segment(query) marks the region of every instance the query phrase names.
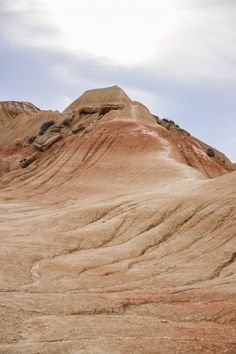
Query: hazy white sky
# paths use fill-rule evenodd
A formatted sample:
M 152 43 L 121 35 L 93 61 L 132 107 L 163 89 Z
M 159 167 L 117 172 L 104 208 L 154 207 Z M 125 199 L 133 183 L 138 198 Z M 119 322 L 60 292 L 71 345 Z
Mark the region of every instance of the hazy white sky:
M 236 87 L 236 0 L 93 0 L 0 0 L 0 66 L 2 80 L 0 86 L 0 99 L 29 100 L 43 108 L 49 107 L 62 109 L 71 101 L 82 93 L 85 89 L 116 84 L 122 86 L 132 98 L 140 100 L 155 113 L 175 120 L 194 135 L 228 153 L 230 157 L 236 159 L 236 141 L 235 137 L 236 125 L 235 115 L 236 107 L 235 99 Z

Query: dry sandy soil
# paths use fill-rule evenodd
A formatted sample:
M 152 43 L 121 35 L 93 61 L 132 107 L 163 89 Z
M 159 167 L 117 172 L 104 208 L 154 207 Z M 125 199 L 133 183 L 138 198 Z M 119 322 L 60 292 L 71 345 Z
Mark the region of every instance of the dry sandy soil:
M 2 103 L 0 110 L 0 304 L 0 354 L 64 354 L 181 353 L 236 353 L 236 175 L 235 166 L 221 153 L 212 148 L 214 156 L 207 155 L 207 146 L 174 125 L 156 118 L 140 103 L 131 101 L 121 88 L 114 87 L 86 92 L 63 112 L 39 111 L 34 105 L 17 103 Z M 28 136 L 37 134 L 41 123 L 53 118 L 58 126 L 67 117 L 71 118 L 71 126 L 60 127 L 62 138 L 40 153 L 38 158 L 26 168 L 20 168 L 19 160 L 31 154 L 37 149 L 26 141 Z M 78 124 L 85 126 L 77 132 Z

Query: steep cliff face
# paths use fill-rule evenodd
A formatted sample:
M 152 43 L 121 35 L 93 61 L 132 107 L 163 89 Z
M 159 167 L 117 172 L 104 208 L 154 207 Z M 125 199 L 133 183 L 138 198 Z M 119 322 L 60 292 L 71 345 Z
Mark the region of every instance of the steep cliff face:
M 171 353 L 235 353 L 236 288 L 235 269 L 236 199 L 236 167 L 224 155 L 193 137 L 173 123 L 154 116 L 140 103 L 131 101 L 119 87 L 87 91 L 63 112 L 42 111 L 33 116 L 14 120 L 14 137 L 11 122 L 6 127 L 7 136 L 0 133 L 1 158 L 0 199 L 0 271 L 1 281 L 0 304 L 1 314 L 8 326 L 0 327 L 0 351 L 4 353 Z M 23 121 L 25 129 L 24 135 L 20 128 Z M 36 138 L 28 142 L 29 133 Z

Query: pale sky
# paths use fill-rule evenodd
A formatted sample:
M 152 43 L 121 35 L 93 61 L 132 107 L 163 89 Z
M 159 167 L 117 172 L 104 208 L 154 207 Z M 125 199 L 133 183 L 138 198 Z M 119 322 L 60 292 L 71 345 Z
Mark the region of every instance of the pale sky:
M 226 153 L 232 160 L 236 160 L 236 44 L 236 0 L 57 0 L 0 0 L 0 100 L 25 100 L 30 101 L 40 108 L 62 110 L 87 89 L 117 84 L 123 88 L 131 98 L 143 102 L 154 114 L 172 119 L 195 136 Z

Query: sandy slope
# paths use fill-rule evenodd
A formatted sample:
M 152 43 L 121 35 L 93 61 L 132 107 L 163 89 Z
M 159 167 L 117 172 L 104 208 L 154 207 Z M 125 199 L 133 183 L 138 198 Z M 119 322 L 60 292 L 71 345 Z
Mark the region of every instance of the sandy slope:
M 226 173 L 231 167 L 207 156 L 192 138 L 173 133 L 157 125 L 149 111 L 142 105 L 132 102 L 116 88 L 101 91 L 90 92 L 74 102 L 66 111 L 98 108 L 104 104 L 120 104 L 122 108 L 110 111 L 97 121 L 96 112 L 82 117 L 83 121 L 90 120 L 97 122 L 87 134 L 72 135 L 66 134 L 63 139 L 42 154 L 41 158 L 25 169 L 15 168 L 1 176 L 0 204 L 0 264 L 1 278 L 0 306 L 1 310 L 0 353 L 170 353 L 236 353 L 236 347 L 236 290 L 235 275 L 236 241 L 236 172 Z M 27 150 L 27 146 L 15 151 L 16 156 Z

